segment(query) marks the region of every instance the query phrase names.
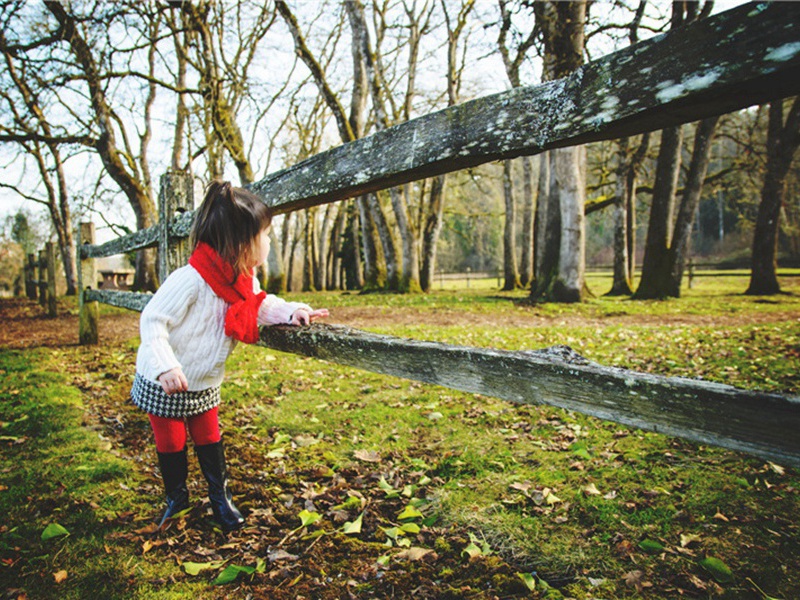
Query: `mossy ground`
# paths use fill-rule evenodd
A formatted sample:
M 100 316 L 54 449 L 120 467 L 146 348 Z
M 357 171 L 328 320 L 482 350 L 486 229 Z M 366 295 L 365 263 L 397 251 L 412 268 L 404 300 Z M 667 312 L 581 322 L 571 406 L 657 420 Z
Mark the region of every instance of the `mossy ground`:
M 48 598 L 346 598 L 546 598 L 764 598 L 759 589 L 776 598 L 800 598 L 799 478 L 797 472 L 753 457 L 628 428 L 553 408 L 518 405 L 252 347 L 240 347 L 230 359 L 221 412 L 237 503 L 248 515 L 248 528 L 226 538 L 209 519 L 196 464 L 189 467 L 194 509 L 159 532 L 150 523 L 162 500 L 146 418 L 126 403 L 137 340 L 131 339 L 89 348 L 66 345 L 0 351 L 3 463 L 0 467 L 0 580 L 7 597 Z M 475 289 L 406 296 L 319 293 L 296 296 L 347 317 L 348 323 L 384 333 L 471 345 L 524 350 L 565 343 L 598 363 L 671 375 L 698 376 L 743 387 L 798 393 L 800 360 L 800 286 L 783 281 L 790 294 L 768 299 L 740 296 L 747 282 L 741 277 L 701 278 L 679 301 L 643 302 L 597 297 L 581 305 L 528 305 L 523 294 Z M 231 565 L 245 568 L 231 584 L 213 585 L 214 579 Z M 42 533 L 53 522 L 70 533 L 43 541 Z M 185 563 L 213 564 L 196 575 L 187 574 Z M 321 516 L 303 528 L 302 515 Z M 69 315 L 74 307 L 64 300 L 61 314 Z

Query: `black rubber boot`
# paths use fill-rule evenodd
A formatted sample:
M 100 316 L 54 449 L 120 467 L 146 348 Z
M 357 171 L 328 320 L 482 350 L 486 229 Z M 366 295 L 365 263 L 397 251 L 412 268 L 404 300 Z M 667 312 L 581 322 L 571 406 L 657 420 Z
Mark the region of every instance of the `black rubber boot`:
M 189 498 L 186 483 L 188 471 L 186 448 L 181 451 L 172 453 L 164 453 L 158 452 L 159 463 L 166 494 L 166 509 L 158 524 L 160 528 L 167 519 L 189 507 Z
M 195 446 L 201 469 L 208 483 L 208 494 L 214 516 L 224 531 L 232 531 L 240 528 L 244 523 L 244 519 L 232 501 L 232 495 L 228 487 L 224 447 L 222 441 L 212 444 Z

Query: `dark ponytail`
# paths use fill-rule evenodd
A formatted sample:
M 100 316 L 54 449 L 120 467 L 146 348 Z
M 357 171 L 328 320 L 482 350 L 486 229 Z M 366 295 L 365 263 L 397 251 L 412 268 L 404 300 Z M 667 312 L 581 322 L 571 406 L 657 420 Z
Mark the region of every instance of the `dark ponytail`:
M 268 206 L 255 194 L 245 189 L 233 186 L 228 181 L 214 180 L 208 185 L 204 199 L 197 212 L 190 236 L 190 244 L 193 250 L 200 241 L 208 244 L 227 262 L 232 266 L 236 274 L 247 272 L 247 263 L 254 248 L 256 237 L 271 224 L 272 214 Z

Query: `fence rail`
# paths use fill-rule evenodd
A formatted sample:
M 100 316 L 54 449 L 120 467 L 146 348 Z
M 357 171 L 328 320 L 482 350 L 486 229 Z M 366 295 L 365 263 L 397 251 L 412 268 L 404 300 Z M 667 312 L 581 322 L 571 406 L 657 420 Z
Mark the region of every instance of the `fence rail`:
M 356 196 L 388 187 L 488 162 L 593 141 L 613 139 L 692 121 L 800 93 L 800 3 L 751 3 L 662 35 L 588 64 L 564 79 L 481 98 L 416 119 L 321 153 L 249 186 L 278 214 Z M 547 403 L 629 425 L 735 449 L 794 466 L 800 465 L 800 398 L 746 391 L 704 381 L 659 377 L 596 365 L 562 348 L 531 352 L 507 352 L 380 336 L 350 329 L 316 325 L 304 329 L 262 328 L 260 345 L 388 374 L 504 398 L 516 402 Z M 150 295 L 94 290 L 97 280 L 94 258 L 158 245 L 161 278 L 186 260 L 180 247 L 192 220 L 191 180 L 182 173 L 168 173 L 161 178 L 160 225 L 104 244 L 95 246 L 93 225 L 82 224 L 80 241 L 81 343 L 96 343 L 98 301 L 142 311 Z

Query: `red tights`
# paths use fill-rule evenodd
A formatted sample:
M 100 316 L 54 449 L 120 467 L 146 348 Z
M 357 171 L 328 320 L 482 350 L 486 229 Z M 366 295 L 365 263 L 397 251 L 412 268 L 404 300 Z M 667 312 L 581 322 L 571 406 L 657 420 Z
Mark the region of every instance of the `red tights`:
M 205 445 L 219 442 L 221 438 L 218 416 L 218 406 L 203 413 L 186 418 L 168 418 L 149 415 L 150 422 L 154 433 L 157 451 L 163 453 L 172 453 L 181 451 L 186 447 L 187 435 L 187 426 L 191 437 L 195 445 Z

